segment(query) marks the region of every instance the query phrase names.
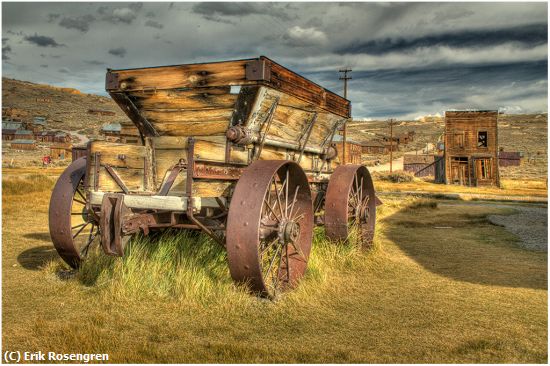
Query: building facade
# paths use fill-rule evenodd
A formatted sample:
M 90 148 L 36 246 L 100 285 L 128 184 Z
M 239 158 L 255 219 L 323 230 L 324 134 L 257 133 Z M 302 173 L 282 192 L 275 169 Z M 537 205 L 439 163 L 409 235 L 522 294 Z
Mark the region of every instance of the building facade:
M 498 166 L 498 111 L 494 110 L 487 111 L 446 111 L 445 116 L 445 183 L 475 186 L 500 185 Z

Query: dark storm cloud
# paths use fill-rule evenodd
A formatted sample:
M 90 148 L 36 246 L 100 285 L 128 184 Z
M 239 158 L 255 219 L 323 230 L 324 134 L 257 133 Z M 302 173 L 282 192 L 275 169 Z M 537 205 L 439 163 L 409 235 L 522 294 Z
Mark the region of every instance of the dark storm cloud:
M 43 68 L 48 68 L 48 65 L 46 64 L 41 64 L 40 67 Z
M 62 14 L 55 13 L 52 13 L 48 14 L 48 22 L 51 23 L 57 20 L 61 15 Z
M 59 26 L 69 29 L 76 29 L 84 33 L 88 31 L 91 23 L 97 19 L 92 15 L 88 14 L 88 15 L 73 17 L 65 17 L 60 21 Z
M 30 43 L 31 43 L 40 47 L 61 47 L 65 46 L 64 44 L 60 44 L 58 43 L 51 37 L 39 35 L 35 34 L 31 36 L 25 36 L 24 39 Z
M 19 79 L 75 87 L 87 92 L 104 93 L 104 67 L 122 68 L 225 60 L 252 57 L 263 54 L 341 95 L 342 86 L 337 69 L 347 66 L 353 69 L 348 95 L 353 102 L 353 117 L 413 116 L 438 112 L 462 105 L 497 106 L 512 110 L 538 111 L 547 109 L 547 77 L 545 67 L 548 53 L 546 32 L 547 3 L 338 3 L 334 2 L 274 3 L 267 2 L 153 3 L 106 2 L 98 3 L 56 2 L 21 2 L 2 3 L 3 36 L 9 38 L 3 44 L 4 74 Z
M 145 22 L 145 26 L 151 27 L 155 28 L 160 29 L 164 28 L 163 24 L 160 23 L 156 21 L 150 19 Z
M 268 3 L 241 3 L 233 2 L 229 3 L 225 2 L 203 2 L 193 5 L 192 11 L 203 16 L 207 19 L 212 20 L 211 18 L 216 16 L 221 17 L 225 16 L 234 17 L 239 17 L 251 15 L 266 15 L 281 19 L 282 20 L 288 20 L 296 18 L 292 17 L 283 9 L 278 4 Z
M 105 65 L 105 62 L 94 60 L 85 60 L 87 61 L 83 61 L 87 64 L 95 66 L 104 65 Z
M 123 58 L 126 54 L 127 50 L 123 47 L 117 47 L 119 48 L 115 48 L 109 49 L 108 53 L 115 56 Z
M 2 44 L 2 60 L 8 60 L 10 59 L 9 54 L 13 52 L 12 51 L 11 46 Z
M 416 38 L 407 39 L 403 38 L 389 38 L 372 40 L 364 42 L 357 41 L 346 46 L 339 48 L 335 51 L 339 54 L 355 54 L 364 53 L 376 55 L 397 51 L 401 52 L 416 48 L 427 47 L 442 46 L 462 48 L 465 47 L 478 47 L 493 46 L 511 42 L 518 42 L 528 46 L 533 46 L 547 43 L 547 24 L 534 24 L 527 26 L 489 30 L 482 30 L 466 31 L 450 33 L 444 33 Z

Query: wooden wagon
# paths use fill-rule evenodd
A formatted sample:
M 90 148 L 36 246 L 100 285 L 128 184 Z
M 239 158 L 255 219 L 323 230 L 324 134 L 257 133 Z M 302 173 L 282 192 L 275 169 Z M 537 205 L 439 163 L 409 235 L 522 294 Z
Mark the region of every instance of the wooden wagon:
M 106 89 L 115 101 L 135 124 L 142 143 L 135 145 L 98 141 L 88 142 L 86 156 L 73 162 L 60 177 L 52 193 L 49 215 L 51 237 L 60 256 L 71 266 L 78 267 L 93 245 L 98 242 L 107 255 L 123 256 L 127 238 L 136 233 L 165 228 L 201 230 L 226 249 L 231 275 L 235 281 L 246 284 L 251 291 L 269 298 L 295 286 L 305 271 L 311 249 L 313 225 L 324 225 L 329 239 L 346 240 L 352 230 L 356 230 L 363 244 L 368 247 L 372 242 L 375 226 L 375 194 L 372 180 L 367 169 L 360 165 L 341 165 L 333 141 L 335 135 L 350 116 L 351 102 L 264 57 L 255 59 L 134 69 L 107 70 Z

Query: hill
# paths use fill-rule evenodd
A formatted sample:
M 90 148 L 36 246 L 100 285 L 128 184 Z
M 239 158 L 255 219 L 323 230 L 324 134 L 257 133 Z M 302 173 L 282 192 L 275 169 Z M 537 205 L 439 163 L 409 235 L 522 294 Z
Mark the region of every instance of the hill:
M 33 116 L 43 116 L 47 118 L 48 124 L 48 129 L 56 129 L 75 132 L 89 136 L 97 136 L 103 124 L 117 122 L 128 120 L 126 116 L 111 98 L 92 94 L 87 94 L 71 88 L 63 88 L 6 78 L 2 78 L 2 106 L 15 108 L 27 114 L 29 119 Z M 104 116 L 88 114 L 88 109 L 100 109 L 114 112 L 115 116 Z

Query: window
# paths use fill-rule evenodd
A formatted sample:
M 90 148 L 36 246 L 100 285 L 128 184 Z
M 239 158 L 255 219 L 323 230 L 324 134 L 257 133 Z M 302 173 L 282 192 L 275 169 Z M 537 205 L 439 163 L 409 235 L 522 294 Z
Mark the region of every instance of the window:
M 489 159 L 480 159 L 476 161 L 477 177 L 479 179 L 491 179 L 492 177 L 492 169 L 491 160 Z
M 455 133 L 454 136 L 453 141 L 453 145 L 454 147 L 463 148 L 464 146 L 464 134 L 462 133 Z
M 488 147 L 487 140 L 487 131 L 479 131 L 478 134 L 478 140 L 477 147 L 480 148 L 486 148 Z

